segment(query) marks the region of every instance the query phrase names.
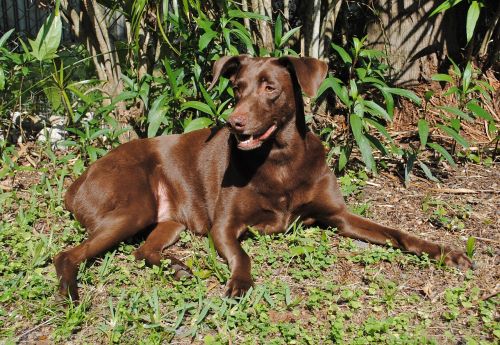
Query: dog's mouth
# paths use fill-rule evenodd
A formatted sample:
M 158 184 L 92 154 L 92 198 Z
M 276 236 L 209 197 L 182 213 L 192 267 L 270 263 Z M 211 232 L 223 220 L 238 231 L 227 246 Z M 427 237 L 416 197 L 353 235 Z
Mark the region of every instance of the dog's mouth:
M 252 150 L 261 146 L 263 142 L 264 142 L 275 132 L 277 128 L 276 124 L 271 125 L 265 132 L 259 135 L 254 134 L 250 135 L 244 134 L 234 134 L 236 138 L 238 143 L 237 145 L 239 149 L 244 150 Z

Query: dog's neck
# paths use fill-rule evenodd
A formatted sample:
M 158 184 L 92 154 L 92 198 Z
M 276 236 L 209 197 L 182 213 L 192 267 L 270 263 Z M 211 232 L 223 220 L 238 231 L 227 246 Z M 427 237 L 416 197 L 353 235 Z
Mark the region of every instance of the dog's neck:
M 270 152 L 271 161 L 276 158 L 279 161 L 284 163 L 298 156 L 300 157 L 305 149 L 305 140 L 308 129 L 306 125 L 305 119 L 303 98 L 300 87 L 293 75 L 292 80 L 294 84 L 294 106 L 290 110 L 290 114 L 287 121 L 278 130 L 273 141 L 273 148 Z

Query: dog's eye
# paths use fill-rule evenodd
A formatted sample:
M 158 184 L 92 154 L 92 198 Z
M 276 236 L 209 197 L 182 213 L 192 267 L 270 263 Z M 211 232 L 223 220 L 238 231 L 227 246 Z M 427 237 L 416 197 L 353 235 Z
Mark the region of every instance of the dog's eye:
M 273 86 L 267 85 L 265 87 L 265 91 L 270 92 L 274 91 L 276 89 L 272 87 Z
M 239 92 L 239 88 L 240 87 L 236 86 L 231 87 L 233 88 L 234 93 L 238 93 Z

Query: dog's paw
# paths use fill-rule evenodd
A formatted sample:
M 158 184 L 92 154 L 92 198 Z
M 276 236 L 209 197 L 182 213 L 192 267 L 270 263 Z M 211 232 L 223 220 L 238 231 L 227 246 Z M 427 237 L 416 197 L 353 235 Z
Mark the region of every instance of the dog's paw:
M 244 295 L 253 285 L 253 282 L 251 278 L 249 279 L 235 278 L 231 278 L 227 285 L 228 290 L 227 288 L 226 295 L 228 297 L 240 297 Z
M 474 267 L 473 262 L 469 259 L 465 253 L 459 250 L 449 250 L 445 255 L 444 259 L 444 263 L 448 266 L 450 267 L 454 267 L 458 268 L 462 270 L 472 269 Z

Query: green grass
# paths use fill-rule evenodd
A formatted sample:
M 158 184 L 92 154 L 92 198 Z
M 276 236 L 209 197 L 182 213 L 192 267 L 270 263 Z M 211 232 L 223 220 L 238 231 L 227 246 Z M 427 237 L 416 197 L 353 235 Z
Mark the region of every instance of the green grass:
M 34 169 L 22 159 L 4 166 L 3 174 L 14 187 L 0 193 L 0 244 L 0 339 L 7 344 L 23 341 L 33 344 L 43 340 L 53 343 L 84 343 L 157 344 L 172 341 L 177 343 L 234 344 L 309 344 L 332 343 L 355 344 L 438 344 L 463 342 L 469 344 L 495 344 L 499 341 L 498 296 L 484 301 L 473 272 L 466 273 L 438 267 L 427 259 L 405 254 L 396 249 L 364 245 L 352 240 L 337 237 L 334 229 L 306 228 L 296 221 L 285 234 L 266 236 L 255 234 L 242 243 L 252 259 L 252 274 L 256 281 L 255 287 L 241 300 L 224 298 L 224 284 L 230 275 L 227 267 L 215 253 L 208 238 L 199 238 L 186 231 L 174 250 L 176 256 L 183 259 L 195 274 L 194 278 L 175 281 L 166 261 L 162 267 L 146 267 L 143 262 L 135 262 L 132 252 L 140 243 L 131 241 L 80 267 L 78 278 L 82 303 L 67 307 L 57 303 L 54 296 L 58 284 L 51 258 L 63 249 L 81 242 L 85 237 L 85 231 L 63 208 L 64 182 L 77 160 L 70 154 L 58 157 L 38 147 L 40 160 Z M 352 173 L 352 178 L 341 179 L 346 195 L 360 195 L 367 177 L 361 173 Z M 433 294 L 422 293 L 422 287 L 431 276 L 435 281 Z M 360 201 L 352 207 L 359 212 L 368 212 L 369 205 Z

